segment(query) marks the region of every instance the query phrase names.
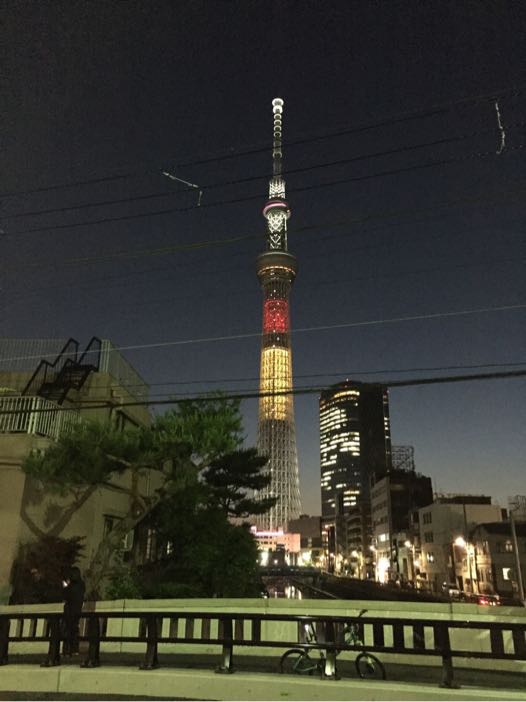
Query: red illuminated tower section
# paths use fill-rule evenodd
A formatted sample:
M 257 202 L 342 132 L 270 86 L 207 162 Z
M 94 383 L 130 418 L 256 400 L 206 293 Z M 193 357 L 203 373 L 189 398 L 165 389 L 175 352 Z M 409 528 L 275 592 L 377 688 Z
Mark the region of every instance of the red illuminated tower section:
M 267 530 L 286 529 L 289 521 L 300 516 L 301 510 L 292 389 L 292 365 L 290 335 L 289 294 L 297 272 L 296 258 L 287 251 L 287 221 L 290 216 L 290 210 L 285 198 L 285 182 L 282 176 L 282 124 L 283 100 L 276 98 L 273 102 L 274 131 L 273 140 L 273 174 L 269 184 L 269 198 L 263 210 L 263 214 L 267 221 L 267 250 L 257 258 L 257 273 L 263 292 L 263 325 L 260 372 L 260 389 L 258 439 L 258 449 L 260 453 L 269 456 L 268 468 L 271 474 L 271 484 L 259 495 L 277 497 L 277 502 L 270 512 L 257 518 L 258 528 Z

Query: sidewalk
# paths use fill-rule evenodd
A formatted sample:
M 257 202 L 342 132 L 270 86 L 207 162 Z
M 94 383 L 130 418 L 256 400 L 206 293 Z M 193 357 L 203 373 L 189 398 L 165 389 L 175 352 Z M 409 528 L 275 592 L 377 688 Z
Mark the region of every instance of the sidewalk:
M 526 692 L 526 674 L 465 668 L 454 666 L 454 681 L 463 687 L 478 687 L 483 689 L 499 691 L 503 689 L 508 689 Z M 442 679 L 442 669 L 438 666 L 393 663 L 384 659 L 387 683 L 392 682 L 404 684 L 418 683 L 438 687 Z M 194 654 L 167 654 L 159 653 L 160 670 L 173 671 L 193 670 L 199 674 L 214 671 L 220 660 L 218 655 Z M 242 673 L 261 673 L 279 675 L 279 658 L 274 656 L 263 657 L 237 654 L 234 657 L 235 675 Z M 117 653 L 101 652 L 101 671 L 109 667 L 120 667 L 124 670 L 134 671 L 142 664 L 144 657 L 142 653 Z M 339 675 L 343 681 L 359 681 L 358 677 L 352 660 L 344 660 L 339 658 L 337 663 Z M 23 654 L 10 656 L 12 664 L 34 665 L 38 667 L 46 654 Z M 84 652 L 80 656 L 70 659 L 62 659 L 61 669 L 79 668 L 80 662 L 86 657 Z M 0 682 L 11 666 L 0 668 Z M 0 688 L 6 689 L 4 685 L 0 683 Z
M 54 668 L 43 669 L 34 664 L 11 664 L 0 669 L 0 688 L 25 694 L 21 696 L 0 695 L 2 700 L 17 699 L 40 700 L 58 699 L 62 695 L 67 695 L 62 699 L 105 699 L 130 699 L 134 698 L 209 700 L 260 700 L 264 701 L 285 700 L 372 700 L 431 700 L 477 700 L 481 701 L 504 700 L 526 700 L 526 679 L 512 681 L 518 686 L 514 689 L 502 687 L 503 679 L 495 680 L 496 685 L 490 688 L 479 681 L 478 685 L 465 684 L 460 690 L 442 689 L 435 683 L 418 681 L 404 682 L 395 680 L 379 681 L 365 681 L 355 678 L 345 678 L 337 681 L 323 680 L 315 677 L 239 671 L 232 675 L 219 675 L 208 669 L 163 667 L 153 671 L 142 671 L 134 667 L 108 665 L 95 669 L 82 669 L 75 665 L 64 665 Z

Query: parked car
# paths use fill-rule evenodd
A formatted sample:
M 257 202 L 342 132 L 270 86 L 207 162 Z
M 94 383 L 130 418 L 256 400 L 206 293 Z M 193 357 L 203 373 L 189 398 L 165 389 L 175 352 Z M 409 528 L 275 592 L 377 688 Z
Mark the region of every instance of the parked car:
M 501 604 L 500 597 L 497 595 L 479 594 L 475 594 L 471 596 L 471 601 L 477 604 L 487 606 L 497 606 Z

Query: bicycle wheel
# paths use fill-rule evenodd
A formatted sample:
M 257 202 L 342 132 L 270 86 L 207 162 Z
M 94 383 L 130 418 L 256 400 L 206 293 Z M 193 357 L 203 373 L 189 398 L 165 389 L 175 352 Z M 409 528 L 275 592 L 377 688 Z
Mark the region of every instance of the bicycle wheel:
M 294 673 L 299 674 L 312 674 L 317 668 L 316 664 L 309 656 L 307 652 L 301 649 L 290 649 L 283 654 L 280 660 L 280 673 L 290 674 Z
M 360 653 L 355 660 L 355 666 L 359 677 L 363 679 L 381 679 L 385 680 L 386 676 L 383 664 L 373 655 L 369 653 Z

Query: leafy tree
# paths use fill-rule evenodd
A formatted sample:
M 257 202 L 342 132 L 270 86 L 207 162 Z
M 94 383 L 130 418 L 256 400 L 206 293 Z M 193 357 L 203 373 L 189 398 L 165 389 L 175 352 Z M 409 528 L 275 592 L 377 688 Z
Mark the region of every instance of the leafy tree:
M 34 452 L 26 460 L 23 467 L 27 474 L 43 483 L 47 490 L 72 497 L 72 502 L 51 529 L 63 529 L 73 514 L 97 488 L 111 481 L 114 476 L 129 471 L 130 479 L 128 512 L 101 541 L 85 575 L 88 596 L 96 597 L 100 584 L 110 565 L 113 556 L 120 548 L 123 538 L 159 506 L 187 485 L 196 482 L 198 472 L 216 458 L 237 448 L 241 442 L 241 420 L 238 402 L 228 401 L 219 397 L 209 401 L 184 403 L 155 420 L 152 427 L 141 427 L 119 431 L 109 424 L 82 422 L 44 452 Z M 155 471 L 160 485 L 151 496 L 143 496 L 140 491 L 140 478 L 148 471 Z
M 166 596 L 169 591 L 173 596 L 226 597 L 257 595 L 259 591 L 257 563 L 257 545 L 247 525 L 236 525 L 229 522 L 231 517 L 241 518 L 267 511 L 275 502 L 274 498 L 258 499 L 251 496 L 253 490 L 261 490 L 269 484 L 270 476 L 262 471 L 268 460 L 257 455 L 256 448 L 228 452 L 214 460 L 201 472 L 201 480 L 188 484 L 155 509 L 148 523 L 156 532 L 159 543 L 170 546 L 168 555 L 146 568 L 144 591 L 147 596 Z
M 152 564 L 146 570 L 143 583 L 144 593 L 147 597 L 236 597 L 254 596 L 258 594 L 257 545 L 247 526 L 231 524 L 222 510 L 188 502 L 198 496 L 196 491 L 183 491 L 172 504 L 172 510 L 163 505 L 165 514 L 157 517 L 157 535 L 171 546 L 170 555 Z M 175 508 L 184 501 L 183 509 Z
M 250 448 L 235 451 L 221 456 L 210 463 L 209 467 L 204 470 L 203 478 L 210 491 L 210 504 L 216 507 L 231 517 L 246 518 L 252 515 L 266 513 L 275 503 L 277 498 L 255 498 L 250 495 L 254 491 L 260 491 L 269 485 L 271 478 L 270 474 L 261 471 L 267 463 L 269 458 L 258 456 L 256 448 Z
M 122 553 L 116 553 L 113 558 L 112 567 L 108 575 L 108 579 L 109 583 L 104 594 L 105 599 L 136 599 L 141 597 L 141 590 L 138 581 L 138 575 L 133 565 L 123 561 Z

